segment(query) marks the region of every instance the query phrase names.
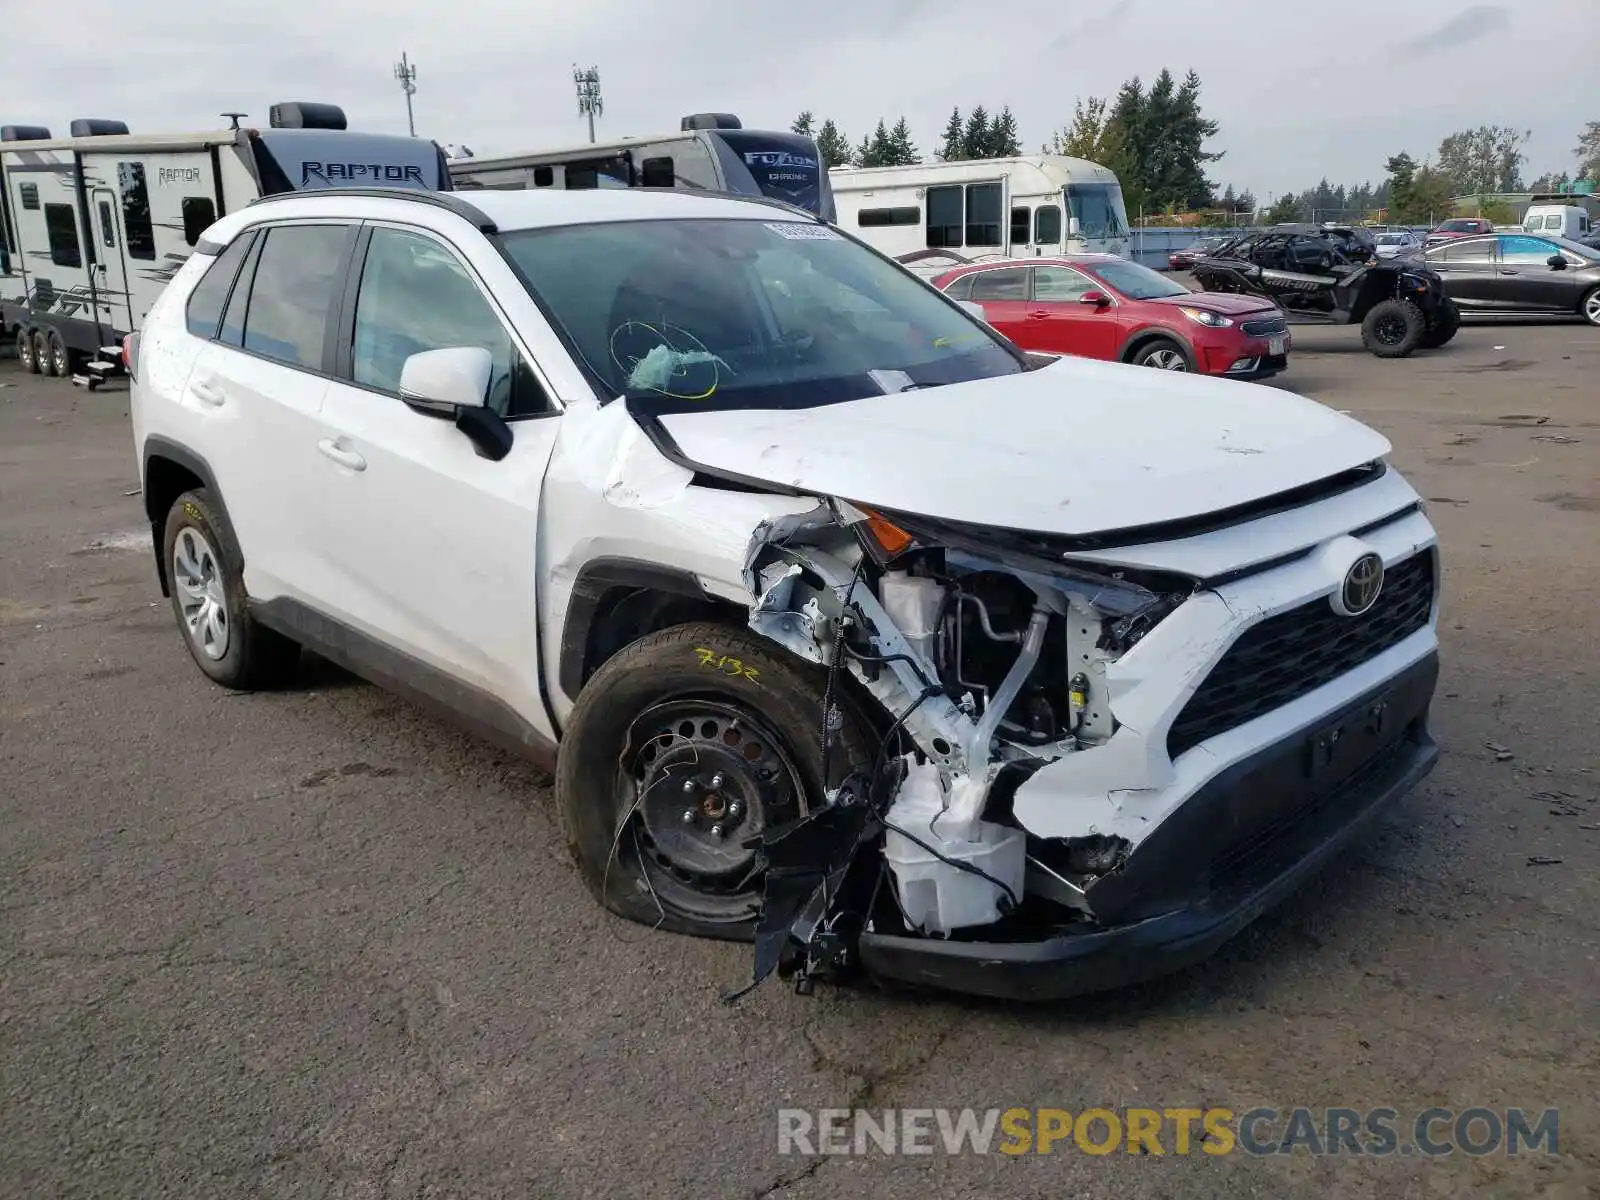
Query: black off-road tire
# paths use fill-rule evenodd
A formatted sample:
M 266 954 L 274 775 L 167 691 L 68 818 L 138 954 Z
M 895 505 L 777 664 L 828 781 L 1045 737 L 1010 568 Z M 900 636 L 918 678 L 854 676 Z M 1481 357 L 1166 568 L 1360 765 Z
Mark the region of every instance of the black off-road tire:
M 1426 329 L 1418 344 L 1420 349 L 1436 349 L 1450 342 L 1459 330 L 1461 322 L 1461 314 L 1457 304 L 1447 299 L 1443 303 L 1437 318 L 1433 325 Z
M 293 676 L 300 658 L 299 644 L 257 623 L 248 612 L 242 574 L 243 561 L 229 524 L 218 516 L 205 489 L 196 489 L 182 494 L 170 508 L 165 524 L 162 550 L 173 608 L 183 640 L 199 669 L 216 684 L 235 690 L 256 690 L 284 682 Z M 215 657 L 207 651 L 204 630 L 192 631 L 187 606 L 195 602 L 195 590 L 185 585 L 195 574 L 179 563 L 196 564 L 211 571 L 202 574 L 208 590 L 221 601 L 221 626 L 226 632 L 225 649 Z
M 19 364 L 24 371 L 31 374 L 41 374 L 41 367 L 36 350 L 36 345 L 32 333 L 26 329 L 20 329 L 16 337 L 16 351 Z
M 677 798 L 678 766 L 656 768 L 667 782 L 640 790 L 632 774 L 642 762 L 667 764 L 689 747 L 672 737 L 714 732 L 711 742 L 702 742 L 709 756 L 725 739 L 733 754 L 754 760 L 754 744 L 786 761 L 800 787 L 787 791 L 813 813 L 823 802 L 821 731 L 826 672 L 746 629 L 707 622 L 670 627 L 636 641 L 605 662 L 583 688 L 561 742 L 556 778 L 556 802 L 567 844 L 590 891 L 612 912 L 638 923 L 686 934 L 730 940 L 750 940 L 759 910 L 760 878 L 730 896 L 707 887 L 700 878 L 678 880 L 665 849 L 647 823 L 665 808 L 696 812 L 696 824 L 685 821 L 681 836 L 705 839 L 699 804 L 708 797 L 726 811 L 729 796 L 744 795 L 747 822 L 727 838 L 727 846 L 742 846 L 758 832 L 802 815 L 789 805 L 756 814 L 750 780 L 735 773 L 725 792 L 702 792 Z M 835 783 L 852 767 L 869 762 L 878 747 L 858 709 L 845 691 L 842 671 L 834 698 L 845 718 L 827 770 Z M 693 708 L 677 709 L 677 702 L 746 714 L 745 720 L 715 726 L 692 719 Z M 650 737 L 664 713 L 687 713 L 673 735 Z M 702 773 L 714 769 L 696 746 L 696 758 L 683 771 Z M 751 769 L 753 773 L 776 759 L 763 757 Z
M 1362 323 L 1361 334 L 1363 344 L 1368 351 L 1381 358 L 1404 358 L 1417 349 L 1426 331 L 1426 319 L 1421 309 L 1409 300 L 1387 299 L 1376 304 L 1368 311 Z

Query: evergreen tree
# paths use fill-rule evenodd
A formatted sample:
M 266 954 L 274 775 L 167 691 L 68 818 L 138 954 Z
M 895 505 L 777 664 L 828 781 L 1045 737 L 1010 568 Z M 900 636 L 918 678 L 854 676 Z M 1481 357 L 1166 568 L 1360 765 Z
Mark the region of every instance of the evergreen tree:
M 853 160 L 848 139 L 831 119 L 826 119 L 815 139 L 824 167 L 847 165 Z
M 1021 146 L 1015 117 L 1007 104 L 991 126 L 988 138 L 988 150 L 987 157 L 1013 157 L 1021 154 Z
M 991 127 L 988 115 L 984 107 L 980 104 L 972 109 L 966 120 L 962 136 L 962 159 L 979 159 L 987 157 Z
M 808 110 L 801 113 L 791 126 L 791 131 L 804 137 L 814 137 L 813 120 L 813 113 Z
M 943 161 L 957 161 L 963 158 L 963 136 L 964 124 L 959 108 L 954 108 L 942 138 L 939 156 Z
M 902 115 L 888 134 L 888 147 L 892 165 L 911 165 L 921 162 L 921 157 L 913 141 L 906 119 Z

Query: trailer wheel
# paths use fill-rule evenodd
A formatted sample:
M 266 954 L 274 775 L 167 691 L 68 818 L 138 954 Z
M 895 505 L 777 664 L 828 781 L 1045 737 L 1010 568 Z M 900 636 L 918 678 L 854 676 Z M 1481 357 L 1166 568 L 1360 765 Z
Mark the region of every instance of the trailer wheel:
M 51 376 L 59 378 L 70 378 L 72 374 L 71 353 L 58 331 L 51 331 L 46 340 L 48 359 L 48 372 Z
M 1426 320 L 1420 308 L 1408 300 L 1388 299 L 1376 304 L 1370 309 L 1362 323 L 1362 340 L 1365 347 L 1376 356 L 1383 358 L 1402 358 L 1411 354 L 1418 346 L 1426 330 Z
M 36 349 L 34 336 L 32 332 L 26 329 L 20 329 L 17 334 L 16 345 L 17 357 L 22 370 L 32 374 L 40 374 L 40 364 Z
M 38 373 L 47 377 L 53 375 L 53 366 L 49 340 L 49 335 L 46 331 L 40 330 L 33 335 L 34 356 L 37 364 L 36 369 Z

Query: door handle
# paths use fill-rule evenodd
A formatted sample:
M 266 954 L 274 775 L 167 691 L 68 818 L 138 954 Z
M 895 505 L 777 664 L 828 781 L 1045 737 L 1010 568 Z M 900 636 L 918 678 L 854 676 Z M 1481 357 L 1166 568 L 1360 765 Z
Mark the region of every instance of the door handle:
M 199 401 L 210 407 L 221 407 L 225 402 L 225 395 L 216 385 L 208 381 L 201 380 L 190 383 L 189 390 Z
M 342 447 L 333 439 L 323 439 L 318 442 L 318 449 L 325 456 L 342 466 L 355 471 L 363 471 L 367 464 L 363 456 L 353 450 Z
M 1500 272 L 1505 275 L 1517 275 L 1521 272 L 1515 269 L 1502 267 Z
M 1035 310 L 1028 313 L 1029 318 L 1035 320 L 1043 320 L 1048 319 L 1050 315 L 1048 311 Z

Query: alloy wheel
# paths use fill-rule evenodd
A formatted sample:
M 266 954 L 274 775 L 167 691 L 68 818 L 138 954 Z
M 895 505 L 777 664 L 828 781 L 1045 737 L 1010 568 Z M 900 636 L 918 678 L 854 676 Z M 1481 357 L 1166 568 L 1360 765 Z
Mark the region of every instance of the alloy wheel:
M 1187 363 L 1181 352 L 1170 348 L 1160 348 L 1149 352 L 1142 358 L 1142 365 L 1162 370 L 1183 372 L 1188 369 Z
M 226 656 L 231 640 L 231 630 L 219 556 L 205 536 L 196 528 L 187 525 L 176 536 L 173 554 L 173 582 L 178 591 L 181 617 L 186 634 L 195 648 L 208 659 L 216 661 Z
M 1584 304 L 1584 316 L 1591 324 L 1600 325 L 1600 287 L 1591 291 Z

